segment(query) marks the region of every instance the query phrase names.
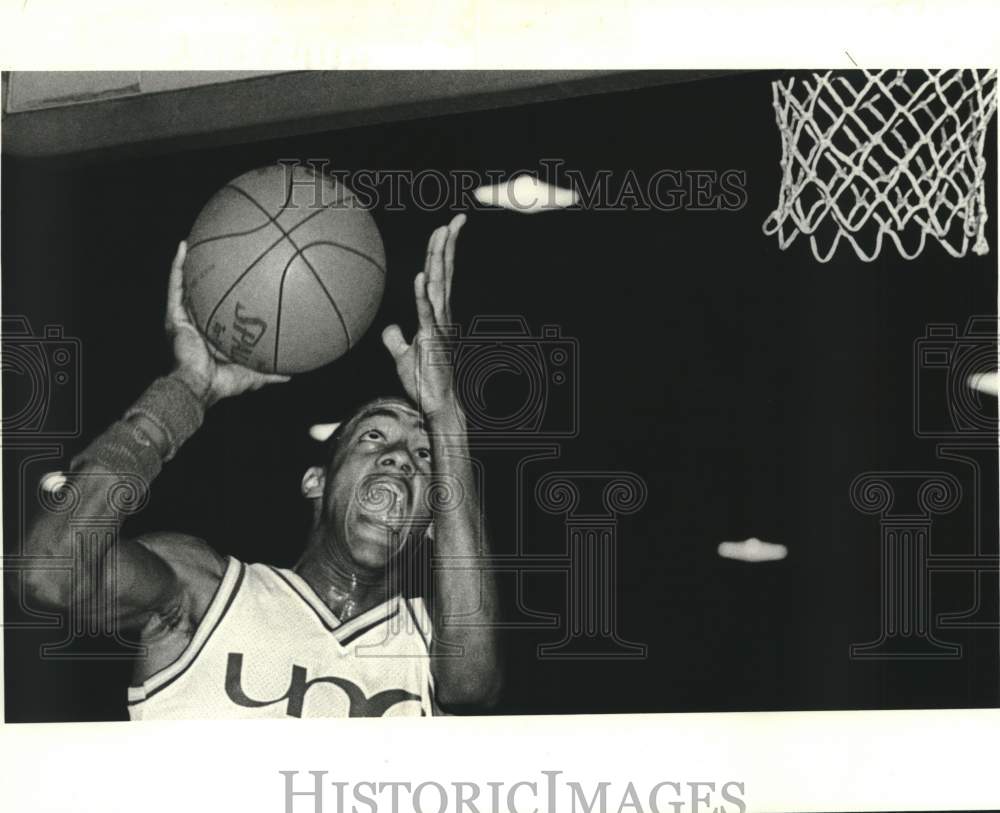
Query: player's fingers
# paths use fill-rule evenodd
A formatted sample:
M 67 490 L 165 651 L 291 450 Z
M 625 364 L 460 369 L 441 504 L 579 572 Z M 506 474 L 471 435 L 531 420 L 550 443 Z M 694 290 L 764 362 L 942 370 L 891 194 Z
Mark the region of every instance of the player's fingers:
M 205 341 L 205 345 L 209 353 L 215 360 L 225 364 L 234 364 L 231 358 L 219 349 L 211 342 Z
M 441 232 L 445 227 L 437 227 L 431 234 L 428 241 L 425 258 L 425 265 L 423 270 L 425 274 L 429 275 L 430 273 L 432 258 L 434 254 L 438 239 Z
M 193 316 L 186 302 L 182 301 L 181 305 L 177 310 L 177 317 L 178 321 L 190 324 L 193 328 L 196 324 Z
M 448 227 L 441 227 L 435 231 L 432 240 L 432 246 L 429 254 L 427 276 L 427 295 L 435 316 L 439 322 L 443 320 L 444 302 L 444 246 L 448 236 Z
M 446 301 L 450 297 L 454 267 L 454 257 L 457 240 L 459 233 L 467 218 L 464 213 L 455 216 L 449 225 L 444 254 L 445 292 Z
M 168 284 L 166 318 L 166 324 L 169 330 L 175 323 L 184 321 L 183 304 L 183 265 L 186 254 L 186 242 L 181 240 L 172 263 Z
M 394 324 L 385 328 L 382 333 L 382 339 L 383 343 L 394 359 L 397 359 L 405 353 L 409 346 L 405 340 L 401 330 L 398 325 Z
M 286 383 L 290 380 L 290 376 L 275 374 L 254 373 L 253 377 L 249 380 L 248 384 L 240 384 L 240 390 L 247 386 L 252 392 L 271 384 Z
M 279 374 L 260 374 L 261 381 L 265 384 L 282 383 L 286 383 L 291 380 L 291 376 Z
M 459 214 L 453 218 L 449 225 L 444 254 L 444 273 L 445 271 L 443 298 L 444 303 L 443 307 L 442 322 L 446 324 L 451 324 L 451 307 L 452 283 L 454 272 L 454 259 L 458 235 L 467 218 L 465 214 Z
M 428 331 L 432 331 L 435 323 L 435 313 L 429 298 L 427 289 L 428 287 L 427 276 L 422 272 L 414 278 L 414 291 L 419 327 Z

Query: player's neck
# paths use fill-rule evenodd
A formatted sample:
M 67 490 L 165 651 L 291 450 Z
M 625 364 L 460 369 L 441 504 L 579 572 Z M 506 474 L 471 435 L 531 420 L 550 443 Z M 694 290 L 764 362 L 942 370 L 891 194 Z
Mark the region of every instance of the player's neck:
M 386 601 L 389 597 L 389 586 L 384 569 L 379 574 L 357 566 L 335 548 L 325 545 L 311 544 L 294 569 L 309 585 L 317 595 L 341 621 L 346 621 Z

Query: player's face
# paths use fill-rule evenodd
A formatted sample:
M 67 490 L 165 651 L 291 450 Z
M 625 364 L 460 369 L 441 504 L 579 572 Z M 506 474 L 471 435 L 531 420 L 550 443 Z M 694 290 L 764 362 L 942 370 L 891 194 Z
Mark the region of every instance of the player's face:
M 430 441 L 418 413 L 403 404 L 383 403 L 366 410 L 350 425 L 327 472 L 327 518 L 333 523 L 338 540 L 347 545 L 351 557 L 360 564 L 377 568 L 399 553 L 414 527 L 423 527 L 430 516 L 426 494 L 432 471 Z

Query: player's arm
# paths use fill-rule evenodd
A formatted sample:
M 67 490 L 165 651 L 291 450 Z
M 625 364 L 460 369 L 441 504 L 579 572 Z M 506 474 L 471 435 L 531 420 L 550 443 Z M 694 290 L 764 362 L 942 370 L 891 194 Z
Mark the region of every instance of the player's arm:
M 161 469 L 200 426 L 206 409 L 218 400 L 288 378 L 263 374 L 217 359 L 193 324 L 183 304 L 183 264 L 186 246 L 181 242 L 172 267 L 168 291 L 166 326 L 172 338 L 176 367 L 170 375 L 156 380 L 126 413 L 74 459 L 69 472 L 42 486 L 49 493 L 26 538 L 27 555 L 38 558 L 25 576 L 29 594 L 44 605 L 57 608 L 74 607 L 85 613 L 106 611 L 98 596 L 111 601 L 119 627 L 140 627 L 155 615 L 174 616 L 188 599 L 182 574 L 191 570 L 178 564 L 212 567 L 218 558 L 204 544 L 183 535 L 156 534 L 157 545 L 146 544 L 152 540 L 114 538 L 108 534 L 96 534 L 85 543 L 73 539 L 74 529 L 87 519 L 120 522 L 125 513 L 115 501 L 125 502 L 150 485 Z M 174 536 L 183 555 L 163 557 L 155 550 Z M 83 554 L 85 567 L 76 567 L 72 578 L 67 567 Z
M 435 472 L 448 492 L 462 495 L 461 500 L 434 515 L 434 553 L 438 566 L 434 568 L 432 665 L 438 702 L 448 711 L 493 705 L 498 697 L 502 680 L 496 623 L 498 616 L 495 577 L 488 565 L 489 547 L 468 446 L 465 417 L 453 389 L 453 371 L 433 350 L 436 329 L 451 324 L 450 299 L 456 239 L 465 219 L 462 214 L 431 234 L 424 271 L 416 276 L 414 284 L 419 326 L 414 342 L 407 345 L 398 326 L 389 326 L 382 339 L 393 356 L 402 382 L 428 422 Z M 449 558 L 461 561 L 461 567 L 447 567 Z

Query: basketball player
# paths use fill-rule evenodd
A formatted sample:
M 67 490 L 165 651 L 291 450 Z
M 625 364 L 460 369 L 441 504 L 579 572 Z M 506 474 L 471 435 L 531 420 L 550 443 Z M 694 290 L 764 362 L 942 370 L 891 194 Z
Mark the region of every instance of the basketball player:
M 454 395 L 451 367 L 430 358 L 426 341 L 438 325 L 448 324 L 455 245 L 464 215 L 431 234 L 424 270 L 413 280 L 420 328 L 410 344 L 395 324 L 382 333 L 408 398 L 388 398 L 370 402 L 335 431 L 325 465 L 306 471 L 301 491 L 312 503 L 313 517 L 304 552 L 293 570 L 246 563 L 219 554 L 205 541 L 177 533 L 155 533 L 103 545 L 76 586 L 66 575 L 40 570 L 29 573 L 28 585 L 36 599 L 50 606 L 97 614 L 110 602 L 119 628 L 134 628 L 147 653 L 137 661 L 127 699 L 132 719 L 418 715 L 483 708 L 496 701 L 500 678 L 495 630 L 496 596 L 492 576 L 477 564 L 487 553 L 461 409 Z M 79 501 L 74 511 L 42 512 L 28 536 L 32 556 L 74 557 L 69 515 L 107 516 L 109 486 L 130 475 L 151 481 L 201 423 L 205 410 L 218 401 L 288 378 L 259 373 L 216 357 L 192 323 L 183 304 L 182 275 L 185 247 L 182 242 L 173 264 L 168 294 L 167 327 L 172 335 L 176 369 L 154 383 L 124 415 L 75 459 L 62 484 L 63 498 Z M 402 553 L 424 531 L 432 538 L 436 557 L 459 557 L 463 568 L 437 568 L 433 576 L 433 606 L 400 594 L 396 573 Z M 461 497 L 436 513 L 428 507 L 431 484 Z M 464 614 L 462 626 L 447 620 Z

